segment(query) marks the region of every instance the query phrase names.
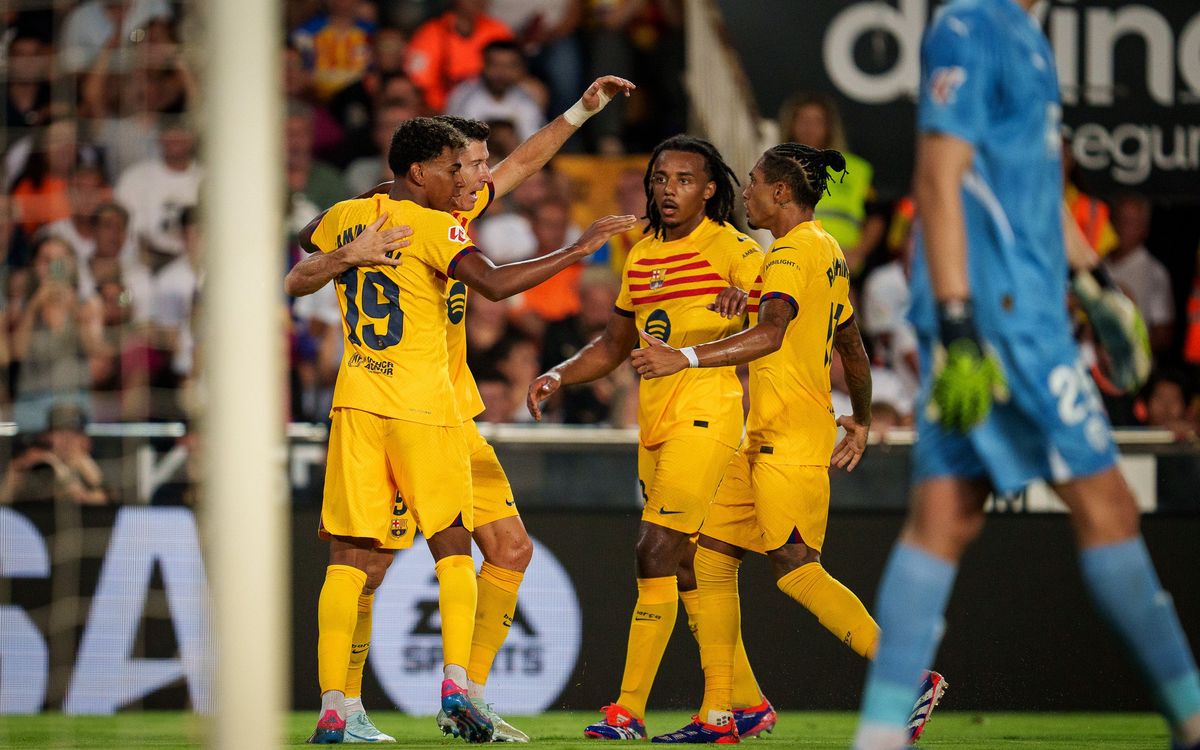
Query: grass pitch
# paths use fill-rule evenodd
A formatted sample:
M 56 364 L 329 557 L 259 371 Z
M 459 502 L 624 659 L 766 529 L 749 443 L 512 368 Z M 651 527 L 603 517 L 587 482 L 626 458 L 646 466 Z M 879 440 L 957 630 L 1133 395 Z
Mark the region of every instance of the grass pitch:
M 1093 750 L 1097 748 L 1121 748 L 1129 750 L 1166 750 L 1170 744 L 1161 718 L 1152 714 L 979 713 L 938 711 L 918 747 L 963 750 L 1005 750 L 1009 748 L 1038 748 L 1042 750 Z M 0 748 L 202 748 L 204 720 L 183 712 L 124 713 L 114 717 L 70 717 L 54 714 L 0 717 Z M 814 749 L 847 750 L 856 720 L 853 713 L 783 712 L 774 735 L 747 743 L 761 750 Z M 528 732 L 539 747 L 596 749 L 602 743 L 582 739 L 582 728 L 600 715 L 593 712 L 554 712 L 527 718 L 509 717 L 514 725 Z M 464 747 L 465 742 L 441 737 L 431 717 L 413 717 L 397 712 L 373 711 L 372 718 L 380 728 L 401 740 L 397 747 Z M 299 712 L 290 714 L 286 747 L 302 747 L 315 722 L 315 712 Z M 689 721 L 689 713 L 655 711 L 649 715 L 651 734 L 672 731 Z

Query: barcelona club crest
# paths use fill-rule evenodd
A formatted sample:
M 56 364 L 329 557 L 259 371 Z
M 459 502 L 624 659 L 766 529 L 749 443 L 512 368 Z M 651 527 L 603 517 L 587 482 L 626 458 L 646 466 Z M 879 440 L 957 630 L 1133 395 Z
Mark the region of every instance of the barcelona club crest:
M 654 269 L 652 271 L 649 283 L 649 288 L 652 290 L 656 290 L 662 287 L 665 281 L 666 269 Z

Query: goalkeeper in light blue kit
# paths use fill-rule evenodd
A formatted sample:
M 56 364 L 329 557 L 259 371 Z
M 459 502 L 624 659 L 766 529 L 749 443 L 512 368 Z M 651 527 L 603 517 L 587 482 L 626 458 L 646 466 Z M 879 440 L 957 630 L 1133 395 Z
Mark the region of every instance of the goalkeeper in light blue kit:
M 1051 47 L 1028 11 L 1034 0 L 953 0 L 940 11 L 923 40 L 915 187 L 922 228 L 913 270 L 912 317 L 921 339 L 922 401 L 914 459 L 914 495 L 907 520 L 885 570 L 875 610 L 882 633 L 877 657 L 869 669 L 855 746 L 859 750 L 893 750 L 907 745 L 912 702 L 923 690 L 929 707 L 940 697 L 940 686 L 924 676 L 923 667 L 932 662 L 943 630 L 943 617 L 960 557 L 984 525 L 983 503 L 990 490 L 1012 493 L 1037 477 L 1048 481 L 1069 509 L 1078 542 L 1083 579 L 1098 611 L 1123 641 L 1170 724 L 1176 748 L 1200 748 L 1200 677 L 1170 597 L 1162 589 L 1139 532 L 1136 502 L 1118 470 L 1109 422 L 1072 336 L 1065 302 L 1068 274 L 1064 237 L 1060 151 L 1061 108 Z M 1112 343 L 1113 332 L 1127 337 L 1124 356 L 1144 356 L 1144 328 L 1124 314 L 1120 294 L 1086 271 L 1077 274 L 1077 287 Z

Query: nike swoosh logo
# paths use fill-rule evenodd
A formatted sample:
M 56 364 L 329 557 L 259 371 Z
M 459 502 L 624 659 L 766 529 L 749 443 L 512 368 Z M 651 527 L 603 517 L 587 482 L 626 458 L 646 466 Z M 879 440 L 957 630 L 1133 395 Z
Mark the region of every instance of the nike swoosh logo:
M 354 655 L 358 655 L 364 653 L 368 651 L 367 647 L 362 649 L 352 649 L 351 653 Z
M 658 512 L 661 515 L 667 515 L 680 514 L 685 511 L 674 511 L 668 510 L 664 508 L 660 508 Z
M 511 507 L 515 506 L 515 500 L 505 500 L 505 505 Z
M 635 621 L 658 621 L 662 618 L 654 617 L 634 617 Z

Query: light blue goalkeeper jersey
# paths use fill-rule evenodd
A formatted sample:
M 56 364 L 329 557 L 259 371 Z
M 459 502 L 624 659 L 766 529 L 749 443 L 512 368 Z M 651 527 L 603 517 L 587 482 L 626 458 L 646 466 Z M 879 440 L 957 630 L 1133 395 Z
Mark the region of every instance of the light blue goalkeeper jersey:
M 985 339 L 1012 333 L 1064 328 L 1068 325 L 1065 298 L 1068 275 L 1062 234 L 1061 107 L 1051 46 L 1033 18 L 1012 0 L 954 0 L 942 8 L 927 31 L 922 44 L 918 130 L 922 133 L 941 133 L 965 140 L 975 148 L 972 168 L 964 179 L 962 193 L 966 226 L 969 277 L 977 324 Z M 935 303 L 924 255 L 924 240 L 918 233 L 914 263 L 911 320 L 924 335 L 936 335 Z

